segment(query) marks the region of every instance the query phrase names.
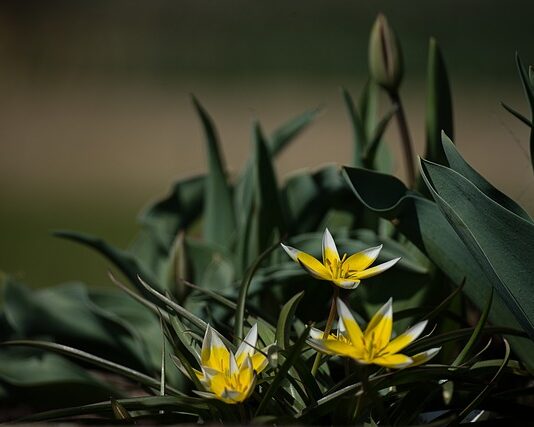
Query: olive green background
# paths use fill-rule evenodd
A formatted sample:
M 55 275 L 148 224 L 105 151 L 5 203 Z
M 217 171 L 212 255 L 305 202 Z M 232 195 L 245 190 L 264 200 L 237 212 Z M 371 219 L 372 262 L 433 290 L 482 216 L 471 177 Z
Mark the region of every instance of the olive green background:
M 36 287 L 79 278 L 93 285 L 108 285 L 105 262 L 86 249 L 49 236 L 53 229 L 73 229 L 102 236 L 115 245 L 125 247 L 136 232 L 135 216 L 148 202 L 165 193 L 174 179 L 205 170 L 202 134 L 189 100 L 190 92 L 198 96 L 217 122 L 229 168 L 236 172 L 248 156 L 251 121 L 259 118 L 268 130 L 311 107 L 322 105 L 325 109 L 317 121 L 281 158 L 278 167 L 280 181 L 291 170 L 333 162 L 345 164 L 351 161 L 351 132 L 339 93 L 340 85 L 358 93 L 366 79 L 367 35 L 377 12 L 385 12 L 403 42 L 407 75 L 402 89 L 418 153 L 423 153 L 426 50 L 429 36 L 437 37 L 448 63 L 455 105 L 456 141 L 462 155 L 498 187 L 534 213 L 534 182 L 528 156 L 527 129 L 499 107 L 500 100 L 527 112 L 514 64 L 514 52 L 519 50 L 526 63 L 534 63 L 534 28 L 531 23 L 534 5 L 524 1 L 370 1 L 196 1 L 181 1 L 4 2 L 0 3 L 0 269 L 18 276 Z M 393 126 L 387 134 L 388 145 L 397 153 L 397 135 Z M 402 164 L 396 162 L 395 168 L 402 177 Z

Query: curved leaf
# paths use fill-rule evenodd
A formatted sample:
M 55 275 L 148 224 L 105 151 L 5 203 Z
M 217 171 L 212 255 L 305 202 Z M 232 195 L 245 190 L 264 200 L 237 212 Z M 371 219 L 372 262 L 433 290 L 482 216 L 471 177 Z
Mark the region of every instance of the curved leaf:
M 534 339 L 534 303 L 531 297 L 534 291 L 534 270 L 531 262 L 534 258 L 534 225 L 504 208 L 482 193 L 475 185 L 454 170 L 426 161 L 422 161 L 422 174 L 438 206 L 455 231 L 462 240 L 482 270 L 489 283 L 496 288 L 503 300 L 529 335 Z
M 232 198 L 232 191 L 227 176 L 216 130 L 213 121 L 199 101 L 193 96 L 192 101 L 199 116 L 204 130 L 208 156 L 208 173 L 206 179 L 204 197 L 204 210 L 203 225 L 204 229 L 203 236 L 206 241 L 217 244 L 226 248 L 230 247 L 234 237 L 235 223 L 234 208 Z

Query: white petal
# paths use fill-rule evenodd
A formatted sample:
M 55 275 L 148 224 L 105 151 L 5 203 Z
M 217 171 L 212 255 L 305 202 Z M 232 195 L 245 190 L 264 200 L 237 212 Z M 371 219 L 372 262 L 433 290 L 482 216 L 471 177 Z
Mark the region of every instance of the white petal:
M 290 246 L 287 246 L 282 243 L 281 244 L 282 248 L 284 249 L 286 253 L 290 256 L 293 261 L 298 262 L 298 254 L 300 251 Z
M 418 323 L 410 328 L 406 331 L 405 331 L 403 335 L 409 335 L 412 339 L 412 341 L 416 340 L 421 334 L 425 328 L 428 322 L 429 321 L 425 320 Z
M 334 281 L 335 284 L 336 285 L 344 289 L 352 290 L 357 288 L 359 285 L 361 281 L 359 280 L 338 280 Z
M 257 324 L 254 324 L 249 331 L 240 345 L 237 351 L 235 357 L 239 361 L 243 354 L 245 354 L 251 357 L 254 354 L 258 336 L 257 328 Z
M 387 270 L 395 265 L 401 258 L 397 258 L 392 260 L 391 260 L 359 272 L 354 273 L 352 277 L 359 279 L 363 279 L 375 276 Z
M 314 328 L 312 327 L 310 331 L 309 337 L 313 339 L 322 339 L 324 334 L 324 332 L 316 328 Z
M 337 298 L 337 308 L 338 314 L 341 320 L 343 321 L 343 319 L 347 319 L 351 320 L 356 323 L 356 322 L 352 314 L 344 302 L 339 298 Z
M 338 251 L 334 240 L 328 228 L 325 228 L 322 241 L 322 248 L 323 264 L 326 264 L 327 256 L 326 252 L 328 251 L 329 252 L 334 255 L 334 257 L 338 260 L 340 259 Z

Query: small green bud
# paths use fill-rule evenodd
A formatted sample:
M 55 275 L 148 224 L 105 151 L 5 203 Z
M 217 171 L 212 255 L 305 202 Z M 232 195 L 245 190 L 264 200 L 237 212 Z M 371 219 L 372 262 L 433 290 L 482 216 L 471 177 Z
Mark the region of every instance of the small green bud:
M 378 84 L 388 91 L 392 92 L 398 90 L 403 76 L 403 61 L 401 47 L 398 39 L 393 29 L 390 27 L 386 18 L 383 14 L 379 14 L 376 19 L 370 34 L 369 49 L 369 67 L 371 78 Z

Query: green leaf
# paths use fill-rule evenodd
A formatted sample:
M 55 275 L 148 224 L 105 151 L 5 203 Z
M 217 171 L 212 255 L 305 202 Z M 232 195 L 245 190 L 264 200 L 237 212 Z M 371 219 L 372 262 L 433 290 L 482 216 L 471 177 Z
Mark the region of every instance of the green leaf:
M 252 183 L 251 191 L 240 209 L 244 210 L 240 225 L 238 255 L 240 259 L 240 264 L 243 270 L 248 266 L 284 232 L 285 228 L 278 187 L 271 155 L 258 123 L 254 127 L 254 158 L 251 177 Z
M 114 248 L 101 239 L 85 234 L 69 231 L 55 231 L 54 236 L 70 240 L 91 248 L 95 250 L 115 265 L 140 292 L 144 293 L 144 289 L 140 287 L 137 278 L 138 275 L 142 275 L 159 289 L 161 289 L 152 273 L 143 268 L 136 258 L 132 255 L 125 251 Z
M 276 340 L 279 346 L 283 349 L 288 348 L 290 343 L 290 331 L 295 313 L 298 305 L 304 294 L 304 290 L 295 295 L 283 306 L 279 316 L 276 331 Z
M 487 301 L 490 289 L 483 273 L 473 256 L 439 210 L 436 204 L 407 189 L 402 182 L 390 175 L 354 168 L 345 168 L 344 175 L 357 198 L 371 210 L 383 218 L 391 220 L 401 232 L 436 264 L 453 282 L 459 285 L 465 280 L 465 292 L 474 303 L 480 306 L 482 301 Z M 518 328 L 519 324 L 498 293 L 495 297 L 490 319 L 493 323 Z M 534 344 L 526 340 L 511 339 L 512 346 L 524 362 L 534 365 Z
M 276 247 L 280 244 L 277 242 L 261 254 L 248 269 L 242 281 L 239 292 L 235 314 L 234 335 L 236 344 L 240 344 L 244 337 L 243 333 L 245 309 L 248 291 L 253 277 L 255 273 L 261 264 Z
M 503 300 L 527 333 L 534 339 L 534 303 L 530 297 L 534 291 L 534 271 L 530 262 L 534 257 L 534 225 L 504 208 L 483 194 L 476 186 L 454 170 L 426 161 L 422 161 L 422 174 L 438 206 L 481 268 L 488 283 L 496 288 Z
M 163 409 L 167 409 L 179 412 L 192 412 L 200 414 L 208 414 L 208 407 L 204 400 L 198 398 L 173 396 L 169 397 L 153 396 L 155 397 L 141 397 L 115 400 L 115 401 L 128 411 L 140 411 L 142 410 L 155 412 Z M 69 417 L 86 415 L 107 414 L 111 415 L 112 411 L 112 406 L 111 401 L 107 401 L 81 406 L 54 410 L 31 415 L 18 420 L 20 422 L 26 422 L 47 421 Z
M 286 359 L 280 368 L 264 394 L 261 401 L 256 410 L 255 417 L 259 416 L 264 410 L 266 406 L 273 397 L 275 393 L 282 383 L 291 368 L 299 357 L 306 343 L 306 339 L 307 339 L 312 326 L 308 325 L 293 347 L 289 349 Z
M 213 121 L 199 101 L 193 96 L 192 101 L 199 116 L 204 130 L 207 150 L 208 154 L 208 172 L 205 185 L 205 194 L 203 224 L 204 229 L 203 236 L 206 241 L 219 245 L 224 248 L 229 248 L 232 244 L 234 238 L 235 220 L 231 186 L 229 184 L 217 134 Z
M 166 197 L 152 205 L 142 212 L 140 216 L 139 221 L 150 231 L 150 235 L 154 234 L 159 245 L 164 251 L 164 253 L 168 253 L 179 231 L 187 229 L 200 215 L 202 211 L 204 203 L 204 195 L 206 187 L 206 177 L 203 175 L 186 178 L 175 183 L 171 191 Z M 136 246 L 143 244 L 145 239 Z
M 121 375 L 148 387 L 158 389 L 160 385 L 160 381 L 135 370 L 110 361 L 86 352 L 67 346 L 51 342 L 33 340 L 14 340 L 1 343 L 0 346 L 22 346 L 36 348 L 53 352 L 75 358 L 99 367 L 111 372 Z M 166 390 L 172 394 L 182 394 L 178 391 L 167 385 Z
M 489 313 L 492 305 L 493 297 L 493 288 L 492 288 L 486 305 L 477 323 L 469 340 L 462 350 L 453 362 L 451 366 L 458 366 L 462 364 L 467 358 L 471 352 L 475 345 L 479 340 L 483 330 L 486 324 Z
M 492 185 L 481 175 L 464 160 L 457 150 L 455 146 L 448 136 L 442 133 L 442 150 L 445 156 L 449 167 L 463 176 L 473 184 L 483 193 L 488 197 L 503 207 L 528 221 L 532 222 L 531 218 L 525 210 L 514 201 Z
M 66 405 L 78 405 L 109 398 L 110 395 L 120 396 L 120 392 L 92 375 L 85 369 L 58 355 L 44 352 L 33 349 L 11 348 L 3 347 L 0 353 L 0 383 L 7 388 L 10 398 L 30 406 L 37 405 L 42 408 L 48 408 Z
M 367 137 L 366 130 L 358 111 L 357 110 L 351 95 L 345 88 L 342 88 L 342 94 L 353 130 L 353 158 L 352 165 L 358 167 L 364 167 L 364 152 L 367 146 Z
M 307 128 L 322 110 L 320 107 L 307 111 L 283 124 L 272 133 L 269 139 L 270 143 L 269 144 L 270 150 L 273 156 L 276 156 L 282 152 L 287 146 L 291 142 Z
M 444 59 L 438 44 L 434 38 L 431 38 L 429 43 L 427 77 L 426 126 L 426 151 L 425 158 L 434 162 L 447 165 L 441 142 L 441 136 L 443 131 L 453 139 L 453 112 L 450 87 L 448 75 Z
M 464 418 L 481 402 L 482 402 L 494 386 L 494 385 L 502 375 L 510 357 L 510 346 L 507 340 L 504 340 L 505 348 L 505 355 L 500 366 L 494 376 L 490 381 L 479 394 L 477 394 L 473 400 L 461 411 L 458 417 L 459 422 Z

